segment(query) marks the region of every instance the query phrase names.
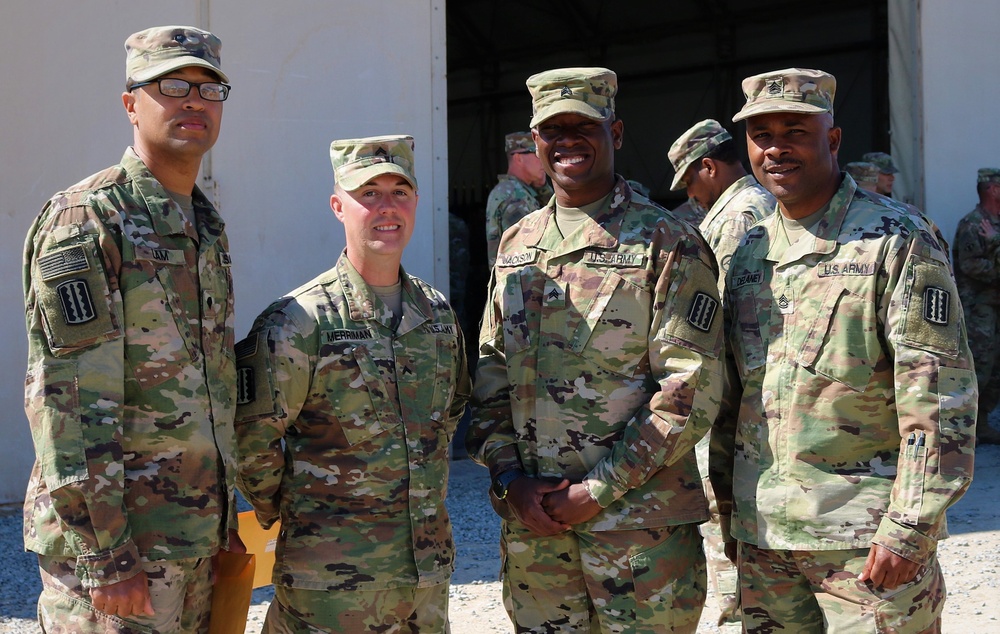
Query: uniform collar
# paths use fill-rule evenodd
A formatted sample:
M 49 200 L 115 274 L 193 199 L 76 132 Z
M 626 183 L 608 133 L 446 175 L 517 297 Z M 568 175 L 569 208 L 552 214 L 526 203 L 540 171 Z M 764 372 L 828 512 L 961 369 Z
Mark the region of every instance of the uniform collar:
M 736 195 L 745 188 L 753 186 L 757 183 L 756 179 L 751 175 L 747 174 L 740 178 L 729 186 L 722 194 L 707 213 L 705 218 L 702 222 L 706 226 L 719 215 Z
M 771 240 L 759 242 L 756 252 L 758 258 L 776 262 L 781 265 L 797 261 L 808 255 L 824 255 L 832 253 L 837 247 L 842 227 L 851 203 L 857 190 L 857 185 L 849 174 L 843 172 L 840 186 L 827 204 L 827 208 L 822 217 L 807 235 L 800 238 L 795 244 L 791 245 L 781 254 L 776 253 L 778 241 L 773 238 L 781 229 L 780 209 L 761 222 L 768 227 L 768 235 L 772 236 Z
M 338 259 L 336 270 L 348 307 L 350 318 L 355 321 L 376 321 L 388 329 L 392 329 L 392 316 L 391 312 L 365 281 L 347 257 L 346 248 Z M 402 335 L 433 319 L 433 307 L 425 294 L 417 292 L 413 282 L 400 265 L 399 273 L 401 285 L 403 317 L 396 329 L 396 335 Z

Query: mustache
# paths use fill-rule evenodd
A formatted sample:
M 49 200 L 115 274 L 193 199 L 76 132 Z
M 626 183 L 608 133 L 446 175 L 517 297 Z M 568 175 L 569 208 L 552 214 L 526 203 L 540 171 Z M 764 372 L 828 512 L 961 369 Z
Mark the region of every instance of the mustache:
M 776 161 L 765 161 L 761 168 L 766 171 L 775 168 L 787 165 L 798 166 L 802 166 L 802 161 L 794 158 L 787 158 Z

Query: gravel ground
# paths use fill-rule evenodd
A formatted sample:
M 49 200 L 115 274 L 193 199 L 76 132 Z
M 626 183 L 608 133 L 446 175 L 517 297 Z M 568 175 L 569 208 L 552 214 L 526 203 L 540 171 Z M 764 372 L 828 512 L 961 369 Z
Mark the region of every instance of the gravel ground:
M 1000 565 L 1000 507 L 997 503 L 1000 480 L 1000 446 L 984 446 L 977 451 L 976 477 L 970 491 L 948 514 L 952 538 L 941 542 L 940 555 L 949 591 L 944 620 L 944 634 L 1000 634 L 1000 609 L 997 605 Z M 498 546 L 499 524 L 486 499 L 487 471 L 467 460 L 453 461 L 448 501 L 458 547 L 457 569 L 452 582 L 450 608 L 453 634 L 510 634 L 512 630 L 501 603 L 501 589 L 498 580 Z M 20 510 L 16 507 L 0 508 L 0 546 L 7 555 L 0 569 L 0 632 L 19 634 L 40 634 L 34 621 L 36 599 L 40 589 L 34 556 L 22 551 Z M 271 587 L 255 590 L 247 628 L 247 634 L 258 632 L 272 594 Z M 713 633 L 718 631 L 711 623 L 715 615 L 710 597 L 698 632 Z

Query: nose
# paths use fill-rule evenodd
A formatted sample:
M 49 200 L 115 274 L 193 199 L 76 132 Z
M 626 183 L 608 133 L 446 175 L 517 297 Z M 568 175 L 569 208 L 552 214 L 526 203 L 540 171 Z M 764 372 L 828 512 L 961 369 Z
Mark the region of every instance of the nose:
M 183 108 L 190 110 L 205 110 L 205 100 L 201 97 L 199 89 L 192 86 L 188 94 L 184 99 Z

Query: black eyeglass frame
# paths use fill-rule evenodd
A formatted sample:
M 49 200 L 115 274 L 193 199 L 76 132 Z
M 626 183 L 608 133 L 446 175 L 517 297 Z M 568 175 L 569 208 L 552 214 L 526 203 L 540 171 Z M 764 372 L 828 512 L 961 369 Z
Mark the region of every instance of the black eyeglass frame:
M 129 92 L 141 87 L 156 84 L 161 95 L 173 98 L 184 98 L 188 96 L 192 88 L 197 88 L 201 98 L 207 101 L 218 102 L 222 102 L 226 101 L 231 90 L 231 85 L 220 82 L 207 82 L 195 83 L 180 78 L 172 77 L 164 77 L 134 84 L 128 88 Z M 187 91 L 182 95 L 171 95 L 163 92 L 161 81 L 168 81 L 179 82 L 187 85 Z M 207 96 L 202 92 L 201 87 L 206 85 L 223 86 L 222 99 L 213 99 Z

